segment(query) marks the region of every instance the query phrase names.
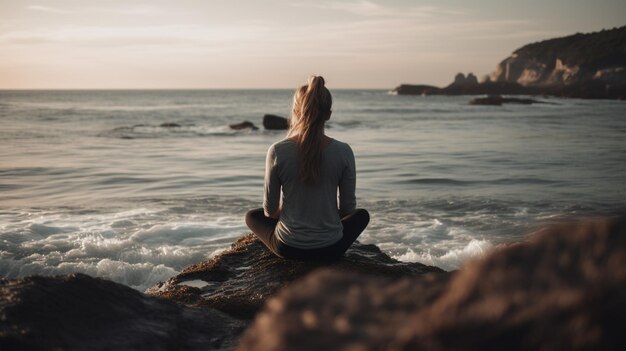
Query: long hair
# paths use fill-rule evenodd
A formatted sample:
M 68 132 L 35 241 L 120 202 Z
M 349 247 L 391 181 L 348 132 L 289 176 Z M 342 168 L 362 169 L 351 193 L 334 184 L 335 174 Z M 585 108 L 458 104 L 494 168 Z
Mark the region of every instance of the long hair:
M 325 82 L 322 76 L 311 76 L 308 80 L 307 84 L 300 87 L 295 91 L 290 126 L 288 136 L 298 143 L 299 171 L 300 179 L 307 184 L 314 184 L 319 180 L 320 174 L 325 121 L 329 118 L 331 112 L 332 102 L 332 97 L 329 91 L 325 86 Z

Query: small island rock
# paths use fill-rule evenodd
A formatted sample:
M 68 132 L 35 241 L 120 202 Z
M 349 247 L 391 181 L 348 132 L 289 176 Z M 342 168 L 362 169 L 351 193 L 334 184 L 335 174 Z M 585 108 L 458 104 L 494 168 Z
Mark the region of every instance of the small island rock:
M 285 130 L 289 128 L 289 120 L 286 118 L 279 116 L 270 114 L 266 114 L 263 118 L 263 125 L 265 129 L 272 130 Z
M 258 130 L 258 126 L 257 128 L 252 122 L 248 121 L 244 121 L 244 122 L 229 125 L 230 128 L 234 130 L 241 130 L 245 129 Z

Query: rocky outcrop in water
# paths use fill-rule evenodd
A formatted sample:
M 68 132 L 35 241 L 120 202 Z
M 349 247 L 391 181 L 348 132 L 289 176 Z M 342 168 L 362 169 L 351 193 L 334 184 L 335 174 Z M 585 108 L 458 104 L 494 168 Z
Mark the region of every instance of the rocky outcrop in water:
M 527 105 L 537 103 L 546 103 L 546 102 L 533 99 L 524 98 L 504 97 L 497 95 L 491 95 L 486 97 L 480 98 L 475 98 L 469 101 L 469 105 L 487 105 L 500 106 L 503 104 L 522 104 Z
M 254 130 L 258 130 L 258 126 L 257 128 L 252 122 L 248 121 L 242 121 L 244 122 L 229 125 L 230 128 L 234 130 L 242 130 L 247 129 Z
M 266 114 L 263 118 L 263 125 L 265 129 L 272 130 L 285 130 L 289 128 L 289 120 L 286 118 L 279 116 L 270 114 Z
M 213 309 L 192 309 L 173 302 L 147 296 L 135 290 L 117 283 L 80 274 L 72 274 L 67 276 L 47 277 L 37 276 L 13 280 L 0 280 L 0 350 L 177 350 L 184 349 L 195 350 L 216 349 L 229 350 L 233 348 L 236 338 L 244 328 L 245 323 Z
M 455 76 L 453 84 L 451 85 L 464 86 L 474 86 L 478 85 L 478 81 L 476 77 L 473 73 L 469 73 L 466 77 L 463 73 L 459 73 Z
M 268 302 L 245 333 L 237 350 L 419 350 L 623 350 L 626 346 L 626 335 L 622 332 L 626 321 L 626 219 L 568 224 L 542 231 L 525 242 L 502 248 L 479 260 L 471 263 L 452 275 L 430 275 L 397 279 L 333 271 L 319 271 L 286 288 Z
M 429 85 L 420 85 L 406 84 L 402 84 L 397 87 L 391 90 L 391 94 L 404 95 L 439 95 L 441 88 L 435 86 Z
M 347 274 L 362 273 L 391 277 L 413 276 L 431 272 L 443 273 L 441 269 L 417 263 L 402 263 L 391 258 L 374 245 L 366 245 L 355 242 L 342 259 L 335 262 L 309 262 L 286 260 L 275 256 L 251 233 L 233 244 L 231 249 L 210 260 L 188 267 L 176 276 L 147 290 L 148 294 L 174 300 L 189 305 L 215 308 L 241 318 L 251 318 L 261 308 L 265 301 L 283 287 L 315 270 L 323 267 L 337 271 L 349 272 Z

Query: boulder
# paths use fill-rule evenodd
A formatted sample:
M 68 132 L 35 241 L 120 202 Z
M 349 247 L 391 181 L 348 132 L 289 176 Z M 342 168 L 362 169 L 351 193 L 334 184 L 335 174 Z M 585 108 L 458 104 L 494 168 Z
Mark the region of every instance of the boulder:
M 72 274 L 67 276 L 45 277 L 36 276 L 12 280 L 0 279 L 0 350 L 158 350 L 199 349 L 231 350 L 235 345 L 235 340 L 246 324 L 215 309 L 192 309 L 173 302 L 147 296 L 121 284 L 80 274 Z
M 500 247 L 490 254 L 467 265 L 453 274 L 422 275 L 397 279 L 360 273 L 323 270 L 315 272 L 298 282 L 287 287 L 269 301 L 243 336 L 236 350 L 392 350 L 607 350 L 626 350 L 626 335 L 623 331 L 626 319 L 626 218 L 563 224 L 543 230 L 521 243 Z
M 266 114 L 263 118 L 263 125 L 265 129 L 272 130 L 285 130 L 289 128 L 289 120 L 286 118 L 275 115 L 270 114 Z
M 150 295 L 171 299 L 189 305 L 215 308 L 239 318 L 252 318 L 268 298 L 276 294 L 281 288 L 319 268 L 326 268 L 351 274 L 366 272 L 370 274 L 389 277 L 415 276 L 431 272 L 443 273 L 444 271 L 438 268 L 417 263 L 403 263 L 391 258 L 374 245 L 367 245 L 355 242 L 341 259 L 333 262 L 321 261 L 317 262 L 286 260 L 273 255 L 252 233 L 243 237 L 233 244 L 231 249 L 210 260 L 188 267 L 179 274 L 165 282 L 158 283 L 146 291 Z
M 248 121 L 244 121 L 244 122 L 229 125 L 230 128 L 234 130 L 241 130 L 245 129 L 258 130 L 258 126 L 257 128 L 253 123 Z

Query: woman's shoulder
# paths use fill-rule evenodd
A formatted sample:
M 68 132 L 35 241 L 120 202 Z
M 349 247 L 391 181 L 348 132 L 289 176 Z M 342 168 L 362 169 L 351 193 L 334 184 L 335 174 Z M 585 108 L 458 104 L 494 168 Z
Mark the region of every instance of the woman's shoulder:
M 275 142 L 269 147 L 268 152 L 270 152 L 276 154 L 283 154 L 287 153 L 291 154 L 296 148 L 296 146 L 295 142 L 288 138 L 286 138 Z
M 274 149 L 283 148 L 290 148 L 296 146 L 296 143 L 292 140 L 288 138 L 285 138 L 283 139 L 275 142 L 269 147 Z
M 330 145 L 337 149 L 343 152 L 352 153 L 352 149 L 348 143 L 340 141 L 340 140 L 332 138 Z

